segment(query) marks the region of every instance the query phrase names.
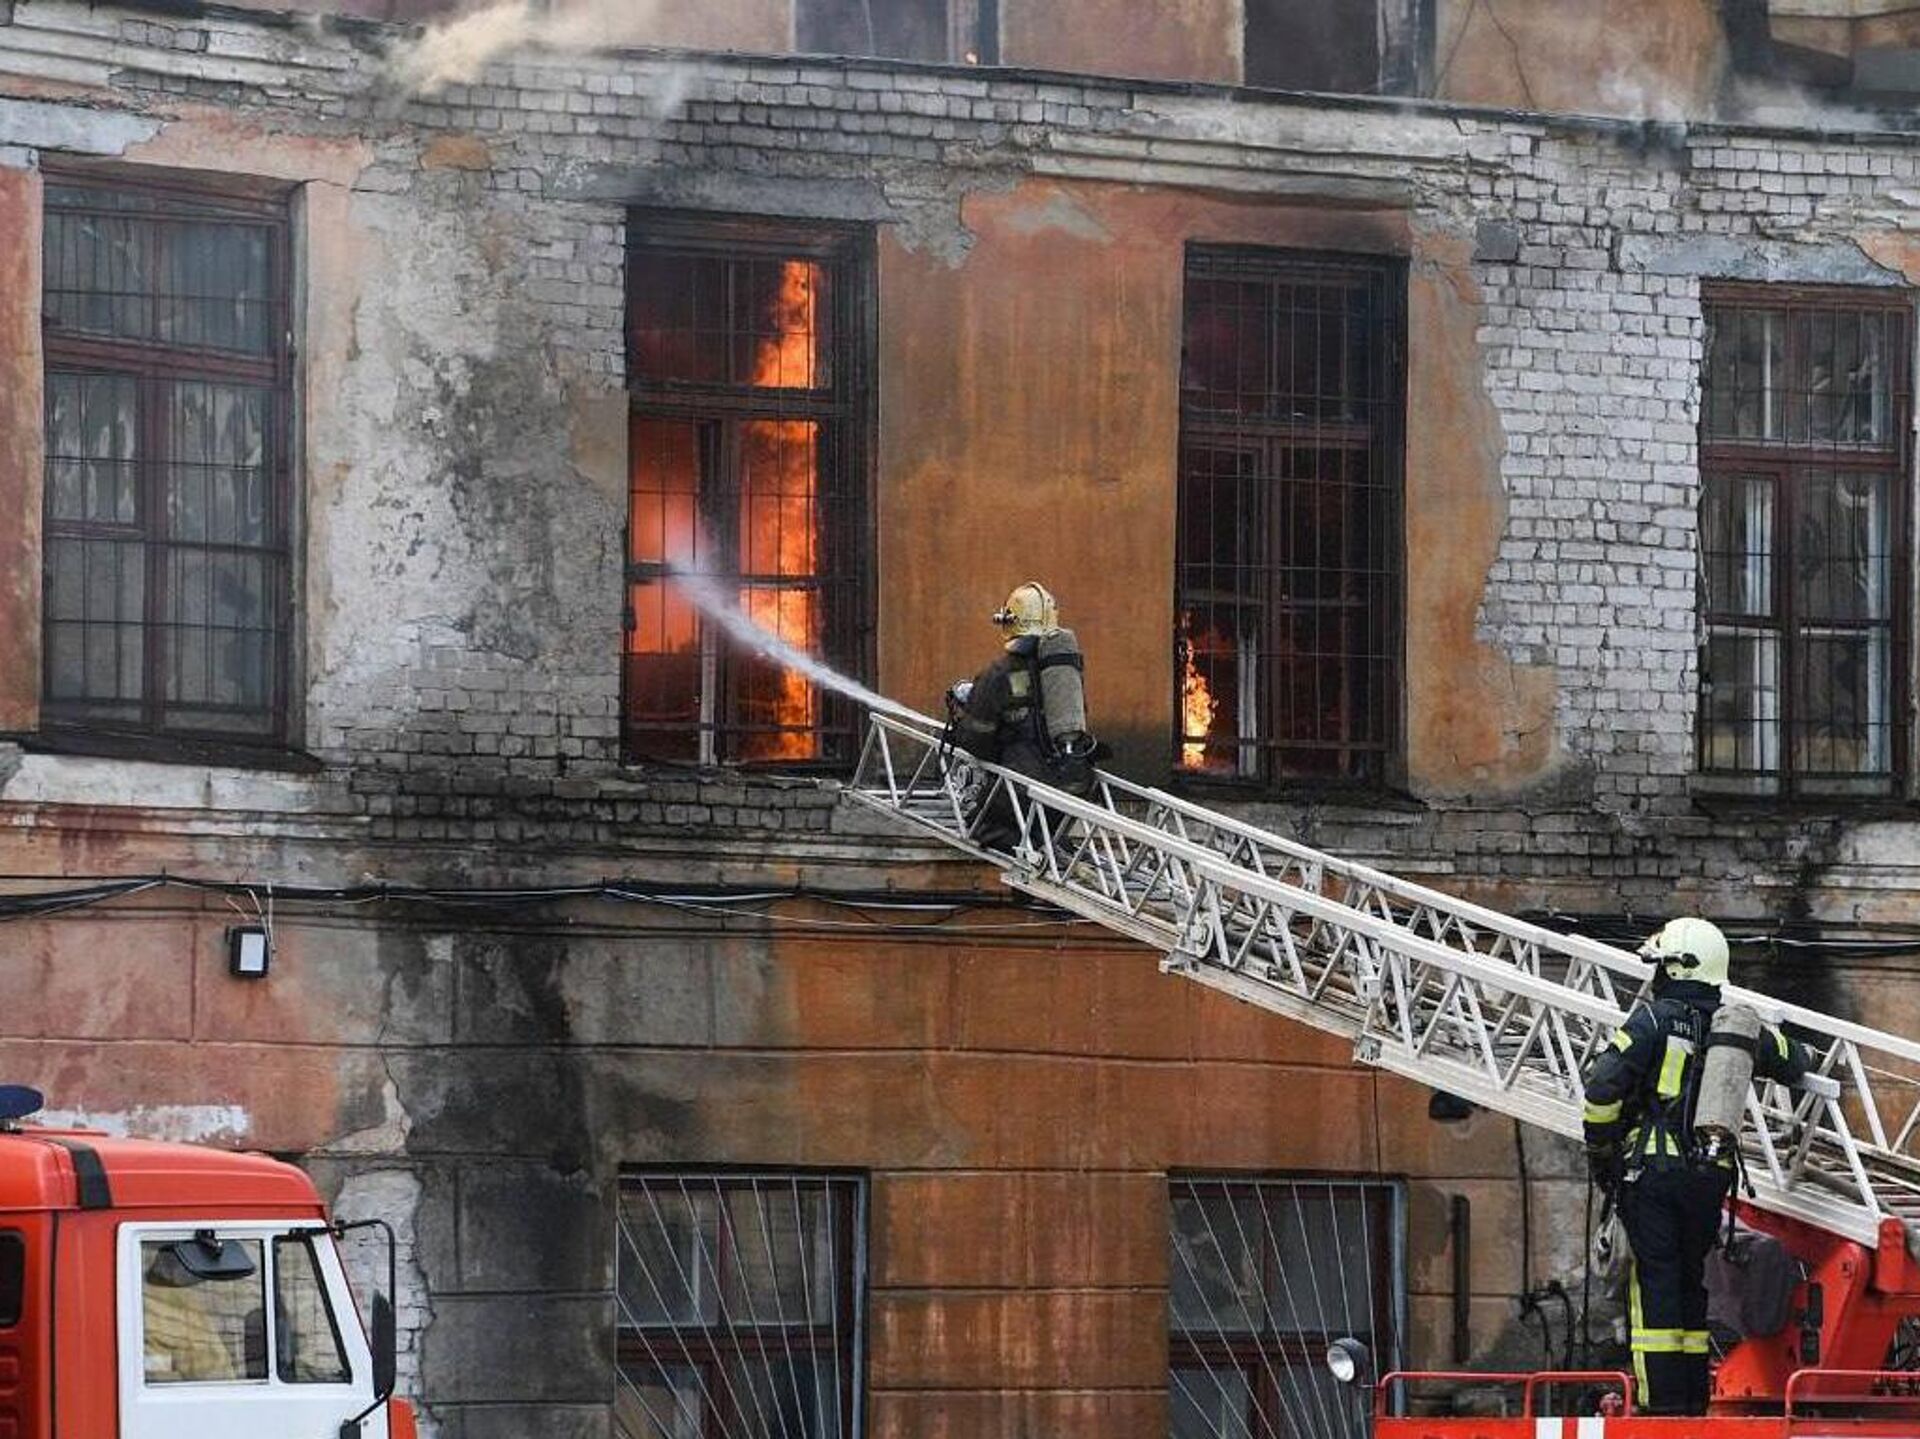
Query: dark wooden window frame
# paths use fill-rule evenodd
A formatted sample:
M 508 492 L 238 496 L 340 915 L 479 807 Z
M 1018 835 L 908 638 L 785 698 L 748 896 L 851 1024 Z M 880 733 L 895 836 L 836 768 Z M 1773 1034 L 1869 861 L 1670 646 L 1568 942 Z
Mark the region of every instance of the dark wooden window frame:
M 1183 786 L 1373 797 L 1403 781 L 1405 599 L 1404 524 L 1404 429 L 1406 328 L 1406 264 L 1396 257 L 1215 244 L 1189 244 L 1186 254 L 1184 316 L 1194 280 L 1224 278 L 1239 272 L 1282 283 L 1290 276 L 1324 275 L 1347 282 L 1358 280 L 1373 285 L 1381 306 L 1374 354 L 1379 383 L 1371 426 L 1309 418 L 1250 420 L 1211 413 L 1190 401 L 1182 365 L 1177 507 L 1184 508 L 1190 453 L 1205 446 L 1315 449 L 1320 444 L 1364 448 L 1389 505 L 1370 548 L 1372 562 L 1391 573 L 1377 625 L 1383 634 L 1377 696 L 1379 739 L 1360 746 L 1373 753 L 1371 773 L 1343 776 L 1276 773 L 1276 752 L 1290 747 L 1279 734 L 1280 697 L 1269 673 L 1257 675 L 1254 706 L 1258 716 L 1255 736 L 1240 743 L 1255 750 L 1255 759 L 1232 774 L 1181 766 L 1184 737 L 1182 690 L 1187 653 L 1178 624 L 1188 602 L 1188 576 L 1201 565 L 1185 553 L 1185 519 L 1177 519 L 1172 757 L 1173 775 Z M 1256 589 L 1230 600 L 1206 601 L 1260 609 L 1262 624 L 1270 629 L 1287 604 L 1275 585 L 1281 566 L 1272 558 L 1240 567 L 1261 571 Z M 1264 669 L 1273 644 L 1266 639 L 1257 653 Z
M 842 592 L 840 611 L 830 601 L 824 627 L 828 661 L 866 682 L 875 664 L 874 527 L 872 460 L 877 346 L 873 232 L 865 225 L 688 212 L 636 211 L 629 215 L 628 256 L 646 249 L 725 260 L 808 259 L 833 268 L 832 394 L 649 378 L 638 375 L 630 341 L 627 349 L 630 417 L 671 421 L 814 420 L 834 431 L 830 463 L 840 468 L 839 486 L 851 502 L 835 522 L 821 524 L 815 584 Z M 818 725 L 822 753 L 817 759 L 731 760 L 717 753 L 726 738 L 725 720 L 714 721 L 716 760 L 742 768 L 825 773 L 845 773 L 857 756 L 862 711 L 851 700 L 822 689 Z M 622 642 L 622 758 L 632 764 L 685 762 L 647 753 L 645 733 L 630 722 L 628 664 Z M 622 611 L 627 629 L 633 625 L 630 585 L 658 577 L 654 569 L 629 563 L 625 570 Z M 634 300 L 629 282 L 629 335 Z
M 1773 311 L 1786 315 L 1786 367 L 1790 376 L 1804 370 L 1795 316 L 1813 313 L 1870 313 L 1886 317 L 1889 362 L 1889 443 L 1883 447 L 1792 440 L 1726 440 L 1710 436 L 1708 402 L 1710 345 L 1703 347 L 1700 455 L 1702 524 L 1699 551 L 1701 638 L 1695 729 L 1696 780 L 1706 793 L 1720 795 L 1715 783 L 1739 785 L 1722 796 L 1806 800 L 1823 803 L 1904 798 L 1909 788 L 1913 707 L 1910 667 L 1913 597 L 1912 524 L 1913 307 L 1907 293 L 1823 286 L 1718 283 L 1702 286 L 1702 306 L 1710 328 L 1714 311 Z M 1887 773 L 1797 770 L 1793 763 L 1798 707 L 1796 676 L 1803 639 L 1794 592 L 1795 537 L 1805 479 L 1811 472 L 1843 469 L 1884 474 L 1889 480 L 1890 585 L 1887 699 L 1890 768 Z M 1708 768 L 1707 698 L 1711 682 L 1707 641 L 1715 624 L 1770 631 L 1779 636 L 1778 767 L 1773 769 Z M 1765 479 L 1774 496 L 1770 617 L 1757 617 L 1715 607 L 1707 583 L 1705 510 L 1708 485 L 1719 477 Z
M 663 1355 L 670 1364 L 697 1370 L 703 1412 L 703 1434 L 718 1438 L 743 1431 L 747 1419 L 727 1411 L 733 1401 L 720 1372 L 729 1359 L 753 1357 L 783 1363 L 788 1354 L 832 1352 L 836 1324 L 845 1344 L 837 1366 L 845 1400 L 840 1413 L 842 1439 L 866 1432 L 864 1373 L 865 1344 L 864 1311 L 869 1265 L 866 1238 L 867 1175 L 859 1172 L 806 1169 L 755 1171 L 689 1166 L 622 1170 L 619 1185 L 622 1194 L 656 1185 L 661 1194 L 676 1195 L 683 1183 L 698 1185 L 701 1193 L 741 1191 L 764 1181 L 820 1187 L 828 1198 L 834 1253 L 845 1258 L 834 1280 L 836 1311 L 812 1325 L 762 1325 L 746 1335 L 738 1323 L 704 1327 L 666 1325 L 646 1326 L 650 1342 L 622 1317 L 616 1320 L 616 1360 L 621 1366 L 650 1367 Z M 729 1274 L 725 1257 L 734 1241 L 730 1224 L 716 1226 L 714 1268 L 721 1275 Z
M 183 761 L 308 768 L 312 763 L 288 750 L 300 730 L 293 709 L 297 498 L 294 491 L 294 361 L 291 332 L 292 276 L 291 190 L 283 186 L 134 170 L 126 166 L 51 161 L 41 166 L 48 185 L 144 193 L 178 208 L 169 217 L 242 222 L 267 229 L 270 350 L 263 357 L 140 339 L 109 338 L 42 324 L 45 373 L 114 375 L 134 380 L 141 419 L 136 484 L 141 517 L 133 525 L 53 520 L 50 494 L 42 494 L 43 541 L 56 537 L 115 539 L 142 543 L 150 552 L 167 547 L 164 525 L 165 407 L 155 401 L 166 382 L 180 379 L 255 384 L 269 391 L 264 440 L 268 452 L 269 544 L 252 548 L 266 559 L 278 659 L 268 679 L 268 729 L 240 732 L 165 726 L 165 667 L 160 658 L 167 566 L 147 561 L 145 579 L 142 719 L 139 724 L 107 723 L 68 712 L 52 700 L 51 651 L 42 614 L 42 705 L 35 745 L 49 750 Z M 216 542 L 200 542 L 197 549 L 220 550 Z
M 1262 1295 L 1283 1291 L 1276 1283 L 1281 1259 L 1270 1231 L 1277 1192 L 1312 1198 L 1316 1190 L 1358 1192 L 1374 1220 L 1368 1250 L 1378 1258 L 1369 1314 L 1390 1332 L 1368 1336 L 1377 1371 L 1391 1362 L 1382 1340 L 1395 1347 L 1404 1344 L 1405 1308 L 1404 1231 L 1405 1199 L 1402 1185 L 1391 1178 L 1373 1176 L 1189 1173 L 1169 1174 L 1168 1236 L 1170 1248 L 1175 1242 L 1171 1208 L 1181 1185 L 1207 1186 L 1236 1200 L 1251 1199 L 1260 1210 L 1265 1227 L 1259 1241 Z M 1175 1326 L 1170 1287 L 1168 1322 L 1170 1399 L 1178 1399 L 1175 1369 L 1195 1369 L 1214 1374 L 1236 1373 L 1244 1379 L 1253 1409 L 1277 1422 L 1301 1398 L 1283 1379 L 1288 1370 L 1305 1370 L 1317 1378 L 1332 1340 L 1347 1336 L 1340 1328 L 1280 1332 L 1263 1326 L 1236 1330 L 1219 1323 L 1212 1335 Z M 1268 1430 L 1248 1413 L 1244 1432 L 1257 1435 Z M 1175 1255 L 1168 1261 L 1178 1275 L 1182 1261 Z M 1289 1282 L 1306 1285 L 1305 1277 L 1289 1276 Z M 1385 1200 L 1376 1206 L 1369 1195 Z

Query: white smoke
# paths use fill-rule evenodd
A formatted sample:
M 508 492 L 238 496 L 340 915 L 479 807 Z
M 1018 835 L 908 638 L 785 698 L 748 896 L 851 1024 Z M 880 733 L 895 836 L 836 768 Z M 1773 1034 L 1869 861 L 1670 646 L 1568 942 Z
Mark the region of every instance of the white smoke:
M 670 561 L 668 567 L 673 584 L 698 609 L 742 645 L 821 685 L 880 712 L 905 721 L 924 722 L 925 717 L 846 676 L 760 625 L 737 606 L 736 592 L 709 575 Z
M 666 0 L 552 0 L 551 5 L 532 0 L 500 0 L 428 27 L 420 37 L 395 53 L 388 66 L 397 84 L 408 92 L 429 94 L 451 85 L 474 81 L 491 61 L 506 53 L 536 47 L 550 51 L 580 53 L 645 43 L 656 37 Z

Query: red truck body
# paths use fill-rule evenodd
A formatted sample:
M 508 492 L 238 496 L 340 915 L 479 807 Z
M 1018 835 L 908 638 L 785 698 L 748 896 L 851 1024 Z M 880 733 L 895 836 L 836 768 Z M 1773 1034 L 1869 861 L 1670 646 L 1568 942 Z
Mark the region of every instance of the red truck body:
M 122 1233 L 128 1225 L 169 1226 L 197 1234 L 238 1225 L 269 1236 L 283 1229 L 331 1246 L 325 1209 L 309 1178 L 295 1167 L 260 1155 L 122 1138 L 92 1132 L 29 1127 L 0 1130 L 0 1439 L 120 1439 L 125 1434 L 170 1432 L 165 1417 L 130 1428 L 123 1397 L 143 1382 L 140 1353 L 129 1353 L 129 1294 L 140 1294 L 138 1274 L 129 1290 Z M 192 1414 L 180 1418 L 209 1439 L 221 1431 L 218 1386 L 197 1386 Z M 398 1400 L 369 1420 L 368 1433 L 401 1439 L 414 1433 L 411 1412 Z M 351 1303 L 335 1323 L 352 1333 L 341 1342 L 359 1358 L 369 1351 Z M 370 1405 L 374 1392 L 370 1367 L 352 1378 Z M 340 1413 L 329 1436 L 352 1414 Z

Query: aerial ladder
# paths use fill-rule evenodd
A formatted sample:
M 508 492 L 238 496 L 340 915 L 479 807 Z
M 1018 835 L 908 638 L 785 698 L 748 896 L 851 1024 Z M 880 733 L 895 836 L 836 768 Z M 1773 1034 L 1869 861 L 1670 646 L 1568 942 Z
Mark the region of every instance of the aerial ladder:
M 936 721 L 906 710 L 872 713 L 847 799 L 898 818 L 999 869 L 1005 884 L 1160 952 L 1161 968 L 1351 1042 L 1355 1059 L 1566 1137 L 1582 1135 L 1582 1070 L 1650 986 L 1655 967 L 1630 952 L 1577 934 L 1556 932 L 1332 855 L 1164 791 L 1102 772 L 1085 799 L 954 750 Z M 1801 1265 L 1795 1325 L 1779 1335 L 1739 1343 L 1718 1368 L 1713 1430 L 1724 1436 L 1820 1432 L 1818 1418 L 1842 1403 L 1869 1407 L 1877 1434 L 1920 1434 L 1919 1384 L 1891 1372 L 1891 1355 L 1920 1339 L 1920 1043 L 1731 986 L 1726 995 L 1789 1027 L 1813 1055 L 1812 1073 L 1796 1088 L 1756 1084 L 1742 1140 L 1748 1186 L 1734 1206 L 1743 1222 L 1780 1240 Z M 1011 816 L 1018 837 L 1006 847 L 978 842 L 980 820 L 992 807 Z M 1399 1406 L 1381 1386 L 1382 1433 Z M 1701 1422 L 1639 1419 L 1646 1426 Z

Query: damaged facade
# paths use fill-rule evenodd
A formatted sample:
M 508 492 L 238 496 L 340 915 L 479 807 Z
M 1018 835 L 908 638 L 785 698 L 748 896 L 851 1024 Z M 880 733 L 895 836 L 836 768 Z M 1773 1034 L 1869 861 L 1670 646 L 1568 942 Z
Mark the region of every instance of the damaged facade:
M 725 20 L 643 20 L 618 54 L 522 47 L 457 82 L 410 94 L 393 77 L 408 31 L 214 8 L 0 3 L 0 491 L 17 522 L 0 533 L 0 872 L 71 884 L 164 872 L 235 883 L 227 894 L 158 887 L 71 912 L 16 916 L 0 935 L 0 1073 L 99 1123 L 297 1156 L 349 1213 L 383 1213 L 403 1230 L 408 1381 L 441 1436 L 650 1434 L 662 1414 L 728 1432 L 1034 1435 L 1232 1432 L 1232 1412 L 1314 1430 L 1320 1337 L 1355 1331 L 1412 1365 L 1539 1354 L 1511 1296 L 1578 1262 L 1576 1156 L 1489 1115 L 1438 1125 L 1420 1088 L 1353 1064 L 1343 1045 L 1159 974 L 1151 954 L 1008 903 L 993 876 L 839 805 L 859 716 L 703 626 L 666 569 L 697 557 L 768 627 L 921 709 L 992 651 L 986 615 L 1018 580 L 1043 577 L 1087 647 L 1090 709 L 1121 770 L 1508 910 L 1579 915 L 1622 936 L 1689 909 L 1774 938 L 1819 942 L 1913 924 L 1912 308 L 1920 143 L 1803 98 L 1770 122 L 1703 119 L 1759 62 L 1721 6 L 1371 5 L 1373 43 L 1351 49 L 1348 6 L 1322 5 L 1345 98 L 1235 88 L 1288 83 L 1258 4 L 891 6 L 887 45 L 846 44 L 847 6 L 741 2 Z M 1744 978 L 1904 1033 L 1920 1027 L 1897 963 L 1756 943 Z M 1776 5 L 1764 41 L 1848 55 L 1900 46 L 1856 6 Z M 227 930 L 270 927 L 270 977 L 229 976 Z M 1281 1301 L 1316 1251 L 1364 1287 Z M 1472 1201 L 1472 1262 L 1455 1271 L 1454 1198 Z M 877 60 L 780 54 L 813 44 L 890 50 Z

